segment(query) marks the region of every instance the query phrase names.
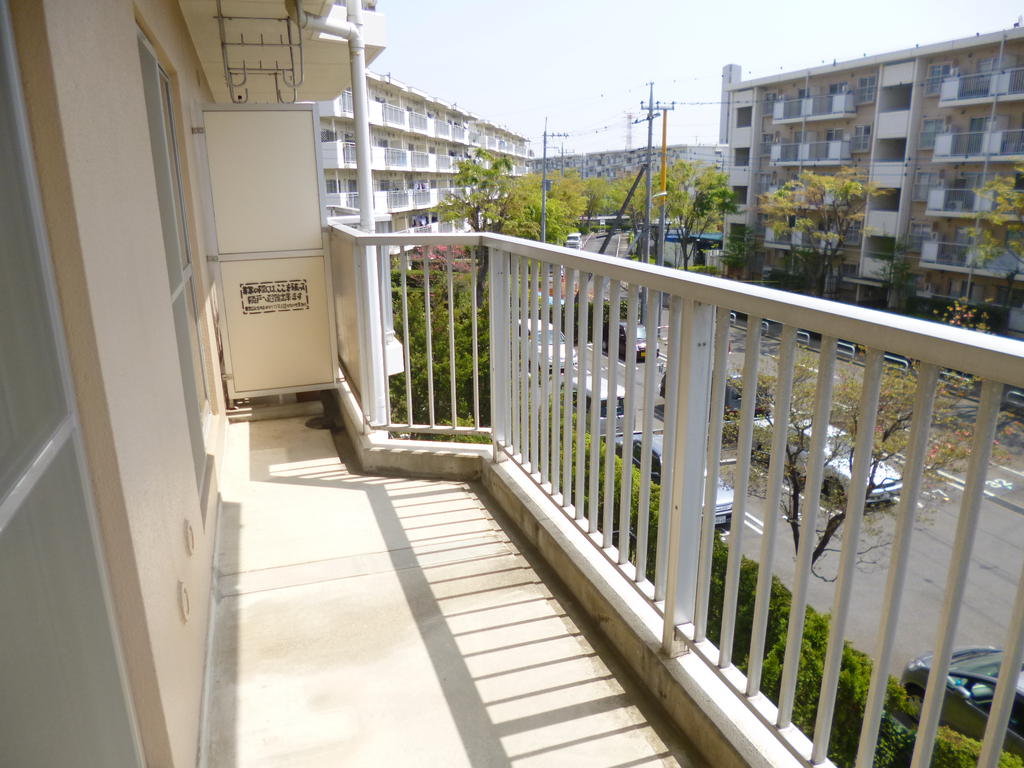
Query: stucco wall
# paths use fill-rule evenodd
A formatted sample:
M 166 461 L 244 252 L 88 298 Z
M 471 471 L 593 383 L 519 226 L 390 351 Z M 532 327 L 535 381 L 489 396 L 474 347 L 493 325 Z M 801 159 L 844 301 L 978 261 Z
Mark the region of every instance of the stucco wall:
M 132 697 L 149 766 L 195 764 L 206 645 L 216 497 L 215 460 L 208 461 L 206 489 L 199 489 L 192 465 L 136 40 L 139 25 L 146 31 L 177 91 L 187 199 L 192 200 L 191 235 L 199 294 L 209 310 L 202 232 L 197 227 L 196 167 L 189 128 L 194 106 L 210 98 L 176 3 L 158 0 L 126 1 L 14 0 L 11 8 L 45 209 L 88 459 Z M 223 408 L 215 360 L 204 361 L 214 403 L 206 450 L 216 456 Z M 179 609 L 179 581 L 191 596 L 191 616 L 185 622 Z M 190 556 L 185 546 L 186 520 L 196 534 L 196 551 Z M 207 315 L 200 330 L 210 351 L 213 328 Z

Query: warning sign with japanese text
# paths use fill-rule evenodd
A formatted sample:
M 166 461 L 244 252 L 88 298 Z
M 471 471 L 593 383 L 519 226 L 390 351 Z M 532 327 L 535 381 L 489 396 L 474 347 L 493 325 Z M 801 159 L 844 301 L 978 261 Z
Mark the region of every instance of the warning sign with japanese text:
M 240 291 L 243 315 L 310 309 L 307 279 L 295 279 L 240 283 Z

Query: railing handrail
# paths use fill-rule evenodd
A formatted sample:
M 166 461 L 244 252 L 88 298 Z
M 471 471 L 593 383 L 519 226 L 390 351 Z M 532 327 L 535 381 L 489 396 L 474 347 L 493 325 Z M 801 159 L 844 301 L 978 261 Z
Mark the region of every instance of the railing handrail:
M 938 323 L 721 278 L 570 249 L 509 236 L 489 233 L 415 234 L 367 234 L 340 224 L 331 227 L 350 238 L 359 246 L 387 245 L 404 246 L 447 245 L 486 246 L 567 268 L 599 273 L 604 277 L 712 305 L 727 306 L 736 311 L 798 327 L 812 327 L 819 332 L 870 347 L 878 346 L 878 326 L 887 328 L 886 351 L 998 381 L 1024 381 L 1024 342 Z

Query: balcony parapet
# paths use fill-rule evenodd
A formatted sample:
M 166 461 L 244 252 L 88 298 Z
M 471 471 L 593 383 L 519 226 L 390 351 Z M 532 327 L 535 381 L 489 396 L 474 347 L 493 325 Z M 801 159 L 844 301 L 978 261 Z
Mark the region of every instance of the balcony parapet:
M 1020 99 L 1024 99 L 1024 68 L 1016 68 L 1003 71 L 962 75 L 946 78 L 942 81 L 939 94 L 939 106 L 956 106 L 989 103 L 997 97 L 1002 101 Z

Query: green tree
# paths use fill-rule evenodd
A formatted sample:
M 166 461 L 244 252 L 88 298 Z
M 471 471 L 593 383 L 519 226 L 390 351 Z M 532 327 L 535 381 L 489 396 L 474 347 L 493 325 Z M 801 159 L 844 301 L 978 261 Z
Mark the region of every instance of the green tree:
M 733 227 L 725 243 L 721 259 L 727 277 L 733 277 L 737 279 L 744 279 L 749 273 L 756 246 L 756 240 L 752 232 L 747 227 Z
M 834 175 L 823 175 L 804 170 L 796 180 L 788 182 L 772 194 L 761 195 L 759 205 L 766 218 L 767 225 L 778 236 L 788 237 L 796 233 L 801 243 L 794 246 L 791 269 L 796 269 L 805 289 L 813 295 L 821 297 L 835 284 L 837 270 L 842 262 L 845 245 L 864 220 L 866 200 L 879 194 L 877 185 L 864 181 L 862 174 L 851 168 L 843 168 Z
M 734 194 L 728 183 L 728 175 L 714 166 L 695 161 L 682 160 L 668 168 L 666 214 L 669 225 L 679 233 L 681 262 L 682 269 L 688 269 L 696 253 L 696 240 L 706 233 L 719 230 L 725 214 L 732 213 L 737 210 Z
M 859 405 L 864 369 L 843 366 L 834 383 L 829 435 L 823 464 L 830 468 L 823 483 L 811 560 L 813 566 L 833 548 L 846 520 L 846 484 L 838 475 L 852 476 L 854 441 L 861 419 Z M 804 496 L 808 470 L 807 461 L 811 446 L 812 420 L 817 388 L 817 356 L 806 353 L 799 357 L 794 370 L 793 392 L 790 410 L 786 416 L 789 434 L 783 460 L 784 490 L 780 512 L 790 528 L 795 551 L 799 548 Z M 886 480 L 885 467 L 893 467 L 901 463 L 907 449 L 917 381 L 916 371 L 887 366 L 884 371 L 876 419 L 873 447 L 864 494 L 867 502 Z M 938 480 L 941 471 L 959 466 L 970 454 L 972 428 L 962 424 L 958 416 L 959 393 L 944 380 L 939 386 L 934 405 L 930 449 L 925 460 L 924 471 L 926 478 Z M 883 544 L 883 521 L 893 513 L 893 505 L 885 503 L 867 503 L 864 512 L 864 545 L 859 555 L 866 560 Z M 773 414 L 757 427 L 751 467 L 756 479 L 762 480 L 767 467 Z M 775 391 L 774 377 L 763 376 L 766 392 Z
M 562 244 L 570 232 L 576 231 L 587 204 L 584 183 L 574 171 L 563 176 L 557 175 L 548 180 L 551 184 L 546 203 L 546 242 Z M 512 191 L 514 203 L 510 208 L 510 216 L 505 222 L 503 233 L 528 239 L 539 240 L 542 203 L 541 196 L 541 176 L 536 174 L 515 178 Z
M 913 292 L 913 283 L 914 275 L 911 265 L 906 256 L 908 245 L 904 240 L 896 240 L 890 252 L 875 255 L 883 262 L 882 281 L 887 293 L 887 306 L 890 310 L 903 313 L 906 309 L 908 300 Z
M 514 192 L 516 179 L 512 175 L 513 164 L 510 158 L 493 154 L 484 149 L 476 148 L 471 159 L 459 162 L 453 181 L 454 190 L 436 209 L 442 221 L 453 222 L 464 222 L 472 231 L 502 233 L 508 220 L 514 217 L 517 198 Z
M 605 177 L 592 177 L 585 180 L 584 193 L 586 203 L 584 214 L 588 221 L 599 215 L 610 214 L 615 212 L 612 208 L 613 204 L 610 195 L 610 183 Z
M 980 214 L 982 226 L 970 230 L 977 244 L 976 266 L 1002 275 L 1006 283 L 1003 305 L 1009 308 L 1015 283 L 1024 272 L 1024 190 L 1017 188 L 1016 177 L 1012 175 L 998 175 L 975 192 L 990 203 L 989 210 Z M 1024 173 L 1024 166 L 1019 166 L 1016 173 Z

